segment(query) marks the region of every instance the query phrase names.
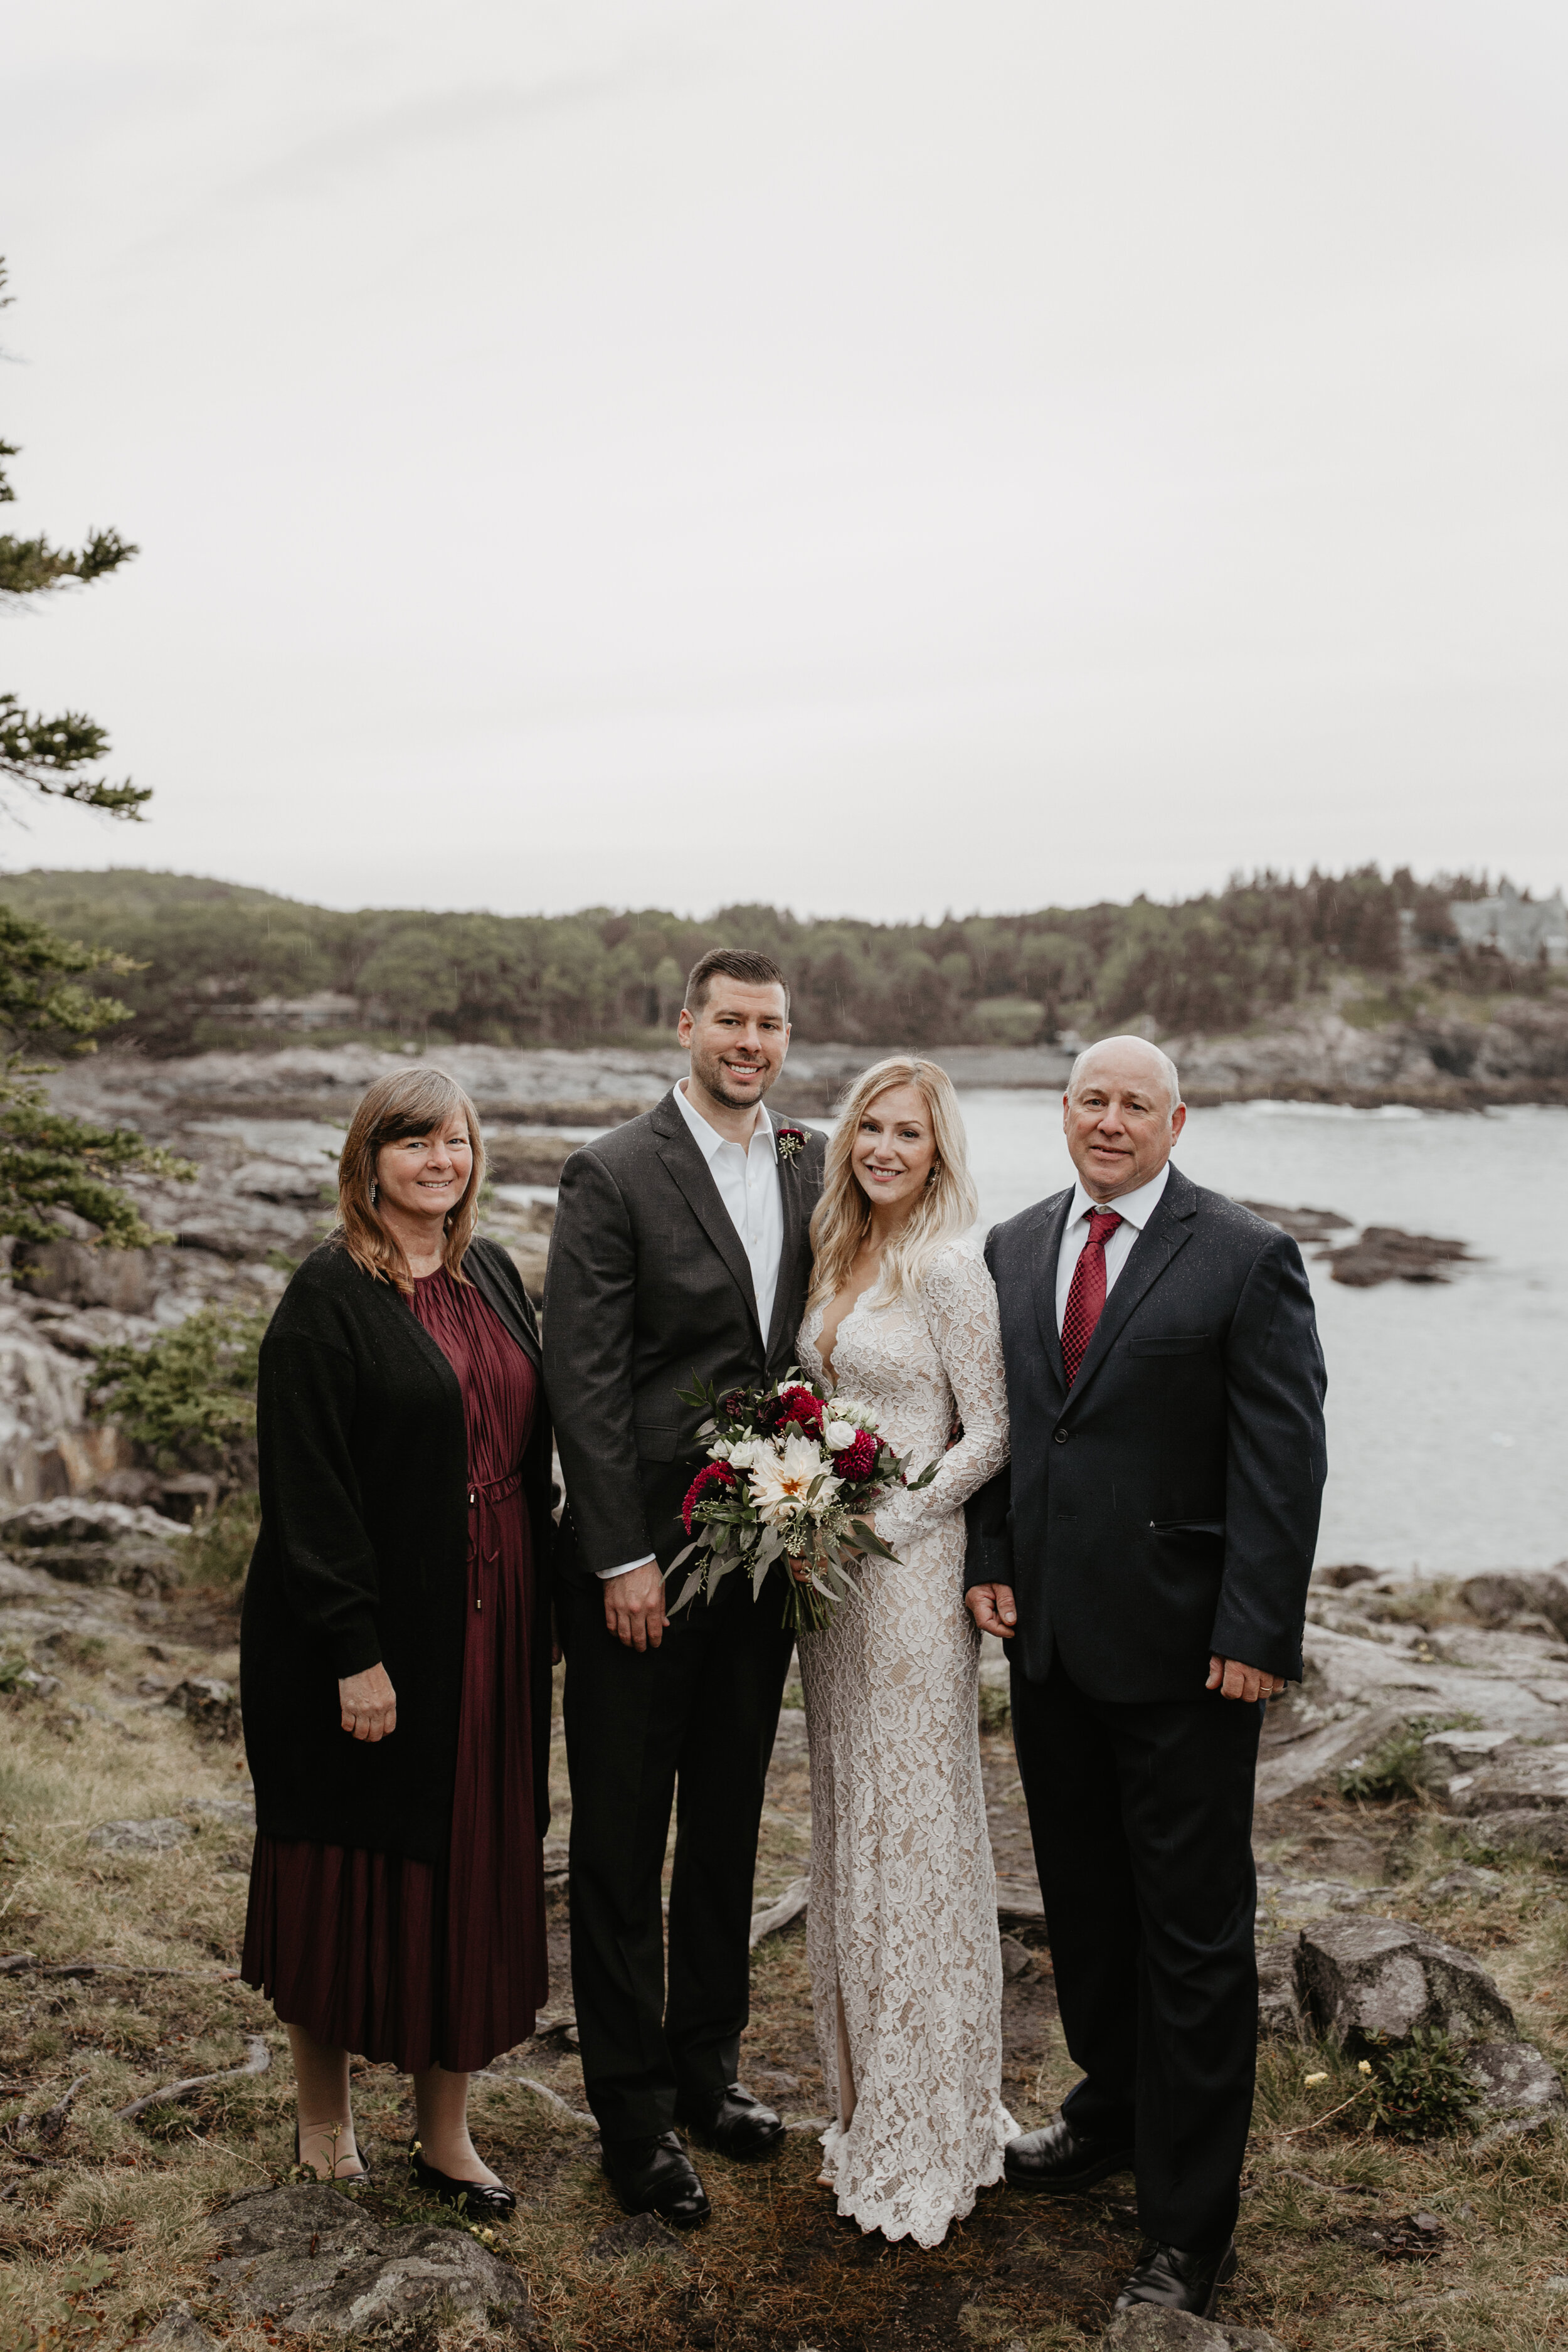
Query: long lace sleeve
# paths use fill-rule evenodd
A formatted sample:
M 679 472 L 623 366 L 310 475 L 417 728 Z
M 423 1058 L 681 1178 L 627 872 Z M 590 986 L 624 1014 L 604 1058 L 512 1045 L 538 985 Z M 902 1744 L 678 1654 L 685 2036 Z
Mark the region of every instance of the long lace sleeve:
M 979 1252 L 963 1241 L 945 1247 L 929 1266 L 921 1284 L 921 1301 L 928 1328 L 952 1391 L 964 1435 L 944 1454 L 936 1478 L 919 1494 L 894 1497 L 889 1508 L 901 1524 L 916 1524 L 955 1512 L 1009 1459 L 1009 1423 L 997 1298 L 993 1279 Z M 926 1465 L 912 1463 L 910 1475 Z

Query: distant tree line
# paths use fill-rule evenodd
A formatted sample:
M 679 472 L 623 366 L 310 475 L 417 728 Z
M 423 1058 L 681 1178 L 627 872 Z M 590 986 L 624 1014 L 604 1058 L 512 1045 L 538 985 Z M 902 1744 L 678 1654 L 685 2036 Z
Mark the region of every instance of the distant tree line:
M 1451 900 L 1484 895 L 1476 877 L 1439 877 L 1427 883 L 1369 866 L 1337 877 L 1312 873 L 1302 882 L 1266 872 L 1174 905 L 1147 900 L 912 924 L 803 920 L 768 905 L 736 905 L 697 921 L 658 909 L 535 917 L 374 909 L 343 913 L 216 881 L 136 870 L 25 873 L 0 880 L 0 905 L 118 959 L 101 981 L 131 1011 L 127 1033 L 159 1055 L 314 1034 L 518 1045 L 641 1042 L 672 1025 L 689 964 L 711 943 L 745 944 L 773 952 L 791 975 L 798 1037 L 858 1043 L 1048 1042 L 1063 1032 L 1148 1020 L 1163 1034 L 1234 1029 L 1326 988 L 1336 971 L 1363 971 L 1384 984 L 1415 954 L 1441 955 L 1443 984 L 1477 991 L 1539 991 L 1548 975 L 1460 950 L 1447 910 Z

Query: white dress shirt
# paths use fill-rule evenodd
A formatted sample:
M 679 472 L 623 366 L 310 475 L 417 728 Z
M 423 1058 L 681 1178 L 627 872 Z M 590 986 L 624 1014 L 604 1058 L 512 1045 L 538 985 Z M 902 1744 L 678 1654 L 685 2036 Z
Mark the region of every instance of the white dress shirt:
M 765 1344 L 771 1325 L 784 1243 L 784 1217 L 774 1130 L 764 1105 L 759 1104 L 749 1146 L 728 1140 L 689 1103 L 683 1080 L 674 1088 L 675 1101 L 709 1168 L 721 1198 L 741 1240 L 751 1267 L 758 1319 Z M 652 1554 L 598 1572 L 603 1581 L 626 1574 L 653 1559 Z
M 1168 1160 L 1157 1175 L 1143 1185 L 1108 1202 L 1097 1202 L 1085 1189 L 1080 1179 L 1075 1182 L 1074 1196 L 1061 1240 L 1057 1270 L 1056 1317 L 1058 1334 L 1062 1327 L 1073 1274 L 1089 1237 L 1089 1220 L 1092 1211 L 1101 1209 L 1119 1214 L 1124 1220 L 1105 1244 L 1107 1297 L 1130 1255 L 1137 1239 L 1156 1209 L 1167 1183 L 1171 1165 Z

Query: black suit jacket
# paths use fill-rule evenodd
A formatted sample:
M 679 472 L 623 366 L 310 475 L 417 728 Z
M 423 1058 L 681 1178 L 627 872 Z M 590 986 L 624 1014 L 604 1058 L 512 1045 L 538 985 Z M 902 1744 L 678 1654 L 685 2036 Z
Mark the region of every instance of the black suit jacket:
M 544 1375 L 568 1496 L 555 1559 L 559 1573 L 585 1579 L 651 1552 L 665 1568 L 688 1541 L 679 1512 L 704 1449 L 694 1434 L 704 1415 L 677 1399 L 697 1379 L 725 1388 L 775 1378 L 793 1363 L 810 1270 L 809 1221 L 821 1188 L 825 1139 L 816 1133 L 778 1166 L 784 1232 L 770 1330 L 760 1329 L 751 1267 L 740 1237 L 672 1093 L 652 1110 L 573 1153 L 563 1172 L 544 1292 Z
M 967 1583 L 1010 1582 L 1019 1605 L 1019 1630 L 1009 1645 L 1016 1670 L 1043 1682 L 1057 1654 L 1082 1689 L 1100 1700 L 1170 1700 L 1202 1696 L 1211 1652 L 1294 1679 L 1301 1674 L 1301 1634 L 1326 1466 L 1322 1407 L 1326 1382 L 1307 1276 L 1295 1241 L 1230 1200 L 1194 1184 L 1173 1165 L 1163 1195 L 1112 1286 L 1070 1393 L 1065 1383 L 1055 1307 L 1058 1252 L 1073 1194 L 1064 1191 L 992 1230 L 984 1252 L 998 1289 L 1011 1419 L 1012 1464 L 971 1503 Z

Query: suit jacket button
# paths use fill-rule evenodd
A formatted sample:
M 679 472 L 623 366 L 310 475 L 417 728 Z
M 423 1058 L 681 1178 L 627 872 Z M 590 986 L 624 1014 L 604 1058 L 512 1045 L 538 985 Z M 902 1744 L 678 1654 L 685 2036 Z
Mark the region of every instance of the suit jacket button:
M 1066 1427 L 1058 1425 L 1054 1433 L 1054 1442 L 1059 1444 L 1068 1443 L 1069 1433 Z

